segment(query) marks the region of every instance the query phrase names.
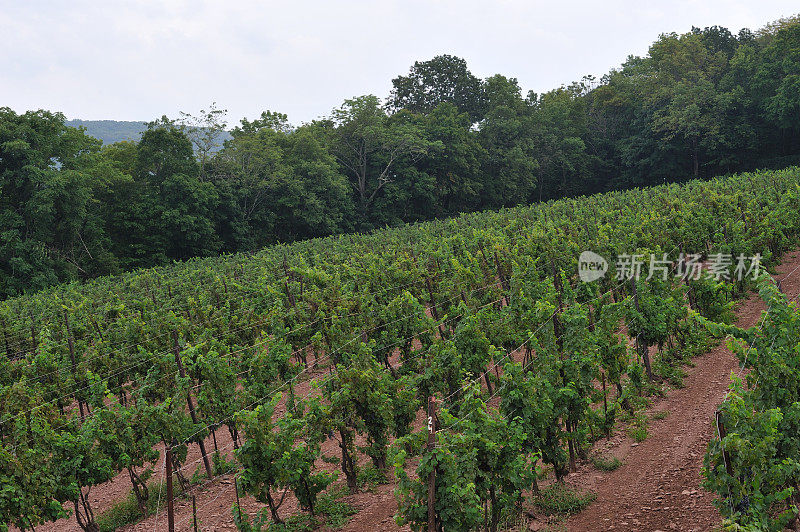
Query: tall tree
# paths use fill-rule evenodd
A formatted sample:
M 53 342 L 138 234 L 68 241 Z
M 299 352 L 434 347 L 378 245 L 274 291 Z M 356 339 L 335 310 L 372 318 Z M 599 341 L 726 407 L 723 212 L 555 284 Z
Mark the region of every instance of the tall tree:
M 137 214 L 145 217 L 141 225 L 148 233 L 139 236 L 146 246 L 144 251 L 156 264 L 167 260 L 188 258 L 213 253 L 219 248 L 219 241 L 214 231 L 213 212 L 219 198 L 213 185 L 200 180 L 198 164 L 194 156 L 191 143 L 185 133 L 173 122 L 164 118 L 149 125 L 137 147 L 135 179 L 142 188 L 141 209 Z
M 218 108 L 213 101 L 208 110 L 202 109 L 197 116 L 181 111 L 181 125 L 194 147 L 199 163 L 199 176 L 204 179 L 206 175 L 206 166 L 213 154 L 221 148 L 224 142 L 227 124 L 226 119 L 227 110 Z
M 589 180 L 588 174 L 591 161 L 584 139 L 588 134 L 586 125 L 587 117 L 585 95 L 588 87 L 582 83 L 575 83 L 567 87 L 563 87 L 538 96 L 533 94 L 529 96 L 533 109 L 534 133 L 536 141 L 539 166 L 537 170 L 538 182 L 537 196 L 539 200 L 591 192 L 596 188 Z
M 440 104 L 446 102 L 455 105 L 460 112 L 468 114 L 473 122 L 480 120 L 483 115 L 484 108 L 483 88 L 480 80 L 470 72 L 464 59 L 449 55 L 439 55 L 427 61 L 415 62 L 408 75 L 395 77 L 392 81 L 393 87 L 389 100 L 389 107 L 394 110 L 405 109 L 417 113 L 429 113 Z
M 108 243 L 98 211 L 98 205 L 93 200 L 95 182 L 89 170 L 95 163 L 100 143 L 79 130 L 65 126 L 63 114 L 44 111 L 32 111 L 19 115 L 8 108 L 0 108 L 0 226 L 2 230 L 0 247 L 0 297 L 18 294 L 28 289 L 37 289 L 58 282 L 98 275 L 115 269 L 114 259 L 108 252 Z
M 481 123 L 478 135 L 481 144 L 488 153 L 483 162 L 484 190 L 482 208 L 493 208 L 512 205 L 531 200 L 536 187 L 537 151 L 533 135 L 533 124 L 529 110 L 521 96 L 521 90 L 516 79 L 497 75 L 486 80 L 488 108 L 486 115 Z
M 800 126 L 797 121 L 800 114 L 800 22 L 783 27 L 773 35 L 769 36 L 768 43 L 763 52 L 759 68 L 755 78 L 755 84 L 758 90 L 767 97 L 762 100 L 763 111 L 769 121 L 781 130 L 781 147 L 783 154 L 797 152 L 800 147 Z
M 424 138 L 419 126 L 413 120 L 391 119 L 385 112 L 376 96 L 369 95 L 347 100 L 342 106 L 334 111 L 328 123 L 331 150 L 347 176 L 354 191 L 363 227 L 368 226 L 372 215 L 371 208 L 376 198 L 386 185 L 396 180 L 396 167 L 402 158 L 417 160 L 426 153 L 430 145 Z
M 312 126 L 304 126 L 293 130 L 286 120 L 286 115 L 264 111 L 259 119 L 252 121 L 244 120 L 232 133 L 233 137 L 214 160 L 214 180 L 222 194 L 231 194 L 236 205 L 230 222 L 240 248 L 253 249 L 272 243 L 326 235 L 346 229 L 345 214 L 351 211 L 349 186 L 346 179 L 339 171 L 336 159 L 328 151 L 319 132 Z
M 722 132 L 720 127 L 727 102 L 725 95 L 720 95 L 717 86 L 727 66 L 727 58 L 724 51 L 715 51 L 706 47 L 702 33 L 691 33 L 681 36 L 671 34 L 662 36 L 650 49 L 653 71 L 647 84 L 649 97 L 645 100 L 655 107 L 652 125 L 654 131 L 669 141 L 678 140 L 691 158 L 691 172 L 694 177 L 698 177 L 706 155 L 716 149 L 721 142 Z
M 461 111 L 452 103 L 444 102 L 435 107 L 423 120 L 424 133 L 427 139 L 435 143 L 424 157 L 416 163 L 417 168 L 431 176 L 434 181 L 435 191 L 430 197 L 431 207 L 428 217 L 448 215 L 475 210 L 481 204 L 481 197 L 484 187 L 480 166 L 487 154 L 477 137 L 471 129 L 471 119 L 467 113 Z

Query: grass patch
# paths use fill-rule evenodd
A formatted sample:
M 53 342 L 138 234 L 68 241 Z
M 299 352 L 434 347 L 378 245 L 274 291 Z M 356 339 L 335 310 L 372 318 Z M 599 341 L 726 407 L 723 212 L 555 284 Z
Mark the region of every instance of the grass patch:
M 590 461 L 595 468 L 601 471 L 613 471 L 617 469 L 622 465 L 622 461 L 616 457 L 612 456 L 595 455 L 590 457 Z
M 540 511 L 548 515 L 570 515 L 578 513 L 584 509 L 596 499 L 596 495 L 591 492 L 581 492 L 570 487 L 562 483 L 556 483 L 551 486 L 540 491 L 538 495 L 534 497 L 532 503 Z
M 114 502 L 109 508 L 98 515 L 96 519 L 100 532 L 112 532 L 127 525 L 138 522 L 148 516 L 155 514 L 156 510 L 166 506 L 166 482 L 152 480 L 148 485 L 149 497 L 147 503 L 147 516 L 141 516 L 135 495 L 130 491 L 124 499 Z M 174 497 L 176 498 L 182 494 L 180 483 L 176 480 L 173 484 Z M 159 498 L 159 490 L 161 495 Z
M 662 410 L 652 414 L 652 419 L 656 420 L 660 420 L 664 419 L 669 415 L 669 411 L 667 410 Z
M 246 521 L 240 529 L 252 532 L 311 532 L 318 529 L 324 525 L 325 529 L 336 529 L 346 525 L 351 516 L 357 513 L 356 509 L 342 499 L 348 492 L 346 486 L 337 486 L 319 496 L 315 508 L 315 518 L 304 512 L 300 512 L 283 519 L 283 523 L 279 524 L 271 521 L 269 510 L 265 505 L 253 519 L 242 514 L 242 521 Z M 232 509 L 236 522 L 236 505 Z
M 127 497 L 120 501 L 116 502 L 104 512 L 100 513 L 96 519 L 100 532 L 111 532 L 126 525 L 142 519 L 137 503 L 136 499 L 133 493 L 129 493 Z
M 315 524 L 309 515 L 304 513 L 298 513 L 286 518 L 282 524 L 269 522 L 265 528 L 256 525 L 251 530 L 255 531 L 276 532 L 312 532 L 315 528 Z M 265 513 L 264 518 L 268 514 L 269 510 L 265 507 L 262 511 Z
M 629 399 L 631 405 L 634 410 L 639 410 L 647 408 L 651 405 L 651 401 L 649 398 L 642 396 L 630 396 Z M 654 386 L 650 385 L 650 387 L 655 388 Z
M 655 375 L 659 377 L 675 388 L 679 389 L 684 387 L 684 377 L 686 376 L 686 372 L 681 368 L 680 361 L 675 360 L 671 362 L 663 360 L 663 358 L 659 358 L 654 365 L 653 371 Z
M 648 436 L 648 431 L 646 426 L 635 425 L 628 428 L 628 435 L 638 443 L 644 441 Z
M 370 491 L 374 490 L 378 485 L 386 484 L 388 480 L 384 472 L 379 470 L 372 465 L 368 465 L 359 471 L 357 481 L 360 488 Z
M 328 493 L 322 495 L 318 498 L 316 511 L 320 515 L 325 515 L 325 525 L 330 528 L 339 528 L 346 524 L 351 516 L 356 514 L 357 510 L 352 506 L 341 499 L 347 492 L 346 487 L 342 486 L 338 489 L 335 489 Z
M 638 443 L 644 441 L 648 436 L 648 431 L 646 426 L 632 426 L 628 428 L 628 435 Z

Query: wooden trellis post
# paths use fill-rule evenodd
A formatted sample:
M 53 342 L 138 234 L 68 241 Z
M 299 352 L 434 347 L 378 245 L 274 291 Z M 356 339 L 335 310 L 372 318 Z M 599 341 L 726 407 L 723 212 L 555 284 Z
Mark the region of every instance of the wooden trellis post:
M 437 409 L 436 400 L 433 396 L 429 396 L 428 401 L 428 434 L 427 449 L 430 454 L 435 450 L 436 442 L 437 416 Z M 428 480 L 428 500 L 427 504 L 428 510 L 428 532 L 436 532 L 435 490 L 435 468 L 429 473 Z
M 172 452 L 170 447 L 167 447 L 165 459 L 166 461 L 165 468 L 166 466 L 167 500 L 168 530 L 170 532 L 174 532 L 175 530 L 174 516 L 173 495 L 172 472 Z

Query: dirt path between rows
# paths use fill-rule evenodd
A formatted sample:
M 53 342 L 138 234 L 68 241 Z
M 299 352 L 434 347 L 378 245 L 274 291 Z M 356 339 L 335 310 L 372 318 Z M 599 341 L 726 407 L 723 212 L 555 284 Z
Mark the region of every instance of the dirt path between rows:
M 684 388 L 670 392 L 667 397 L 653 404 L 649 412 L 667 411 L 667 418 L 651 421 L 648 438 L 637 445 L 627 437 L 619 436 L 605 444 L 605 452 L 612 453 L 624 462 L 615 472 L 603 473 L 585 465 L 575 476 L 574 484 L 597 493 L 597 500 L 581 513 L 566 522 L 568 531 L 622 530 L 639 531 L 708 531 L 720 526 L 722 517 L 712 503 L 715 495 L 702 489 L 700 470 L 708 441 L 715 435 L 712 419 L 728 388 L 731 373 L 740 371 L 736 357 L 724 343 L 694 361 L 695 367 L 688 370 Z M 800 251 L 786 255 L 776 270 L 783 290 L 790 298 L 800 293 Z M 737 308 L 737 325 L 749 328 L 757 323 L 765 306 L 757 295 L 753 295 Z

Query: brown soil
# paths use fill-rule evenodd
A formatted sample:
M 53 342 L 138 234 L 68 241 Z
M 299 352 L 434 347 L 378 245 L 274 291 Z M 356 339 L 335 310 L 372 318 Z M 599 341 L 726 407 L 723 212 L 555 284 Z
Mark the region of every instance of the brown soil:
M 655 401 L 647 413 L 665 411 L 669 414 L 662 420 L 650 420 L 648 439 L 637 444 L 621 429 L 610 439 L 597 444 L 593 452 L 614 455 L 624 462 L 615 472 L 599 472 L 587 463 L 580 463 L 578 471 L 569 475 L 568 482 L 580 489 L 590 489 L 598 495 L 596 501 L 583 512 L 566 521 L 566 530 L 583 531 L 610 530 L 683 531 L 715 529 L 722 521 L 713 503 L 714 495 L 701 489 L 700 468 L 707 443 L 714 433 L 711 420 L 727 389 L 731 373 L 740 371 L 736 358 L 723 344 L 694 360 L 694 367 L 688 369 L 683 388 L 669 392 L 665 398 Z M 393 519 L 398 507 L 393 494 L 394 485 L 382 485 L 373 490 L 343 498 L 358 511 L 341 530 L 358 532 L 408 530 L 397 526 Z M 189 493 L 196 496 L 199 531 L 235 530 L 231 510 L 236 498 L 232 477 L 230 473 L 191 489 Z M 130 492 L 130 483 L 126 473 L 90 492 L 96 516 Z M 800 292 L 800 251 L 788 255 L 777 269 L 784 293 L 794 296 Z M 738 307 L 738 324 L 745 327 L 755 325 L 765 307 L 757 296 L 751 296 Z M 192 530 L 192 502 L 190 497 L 175 500 L 176 530 Z M 166 512 L 163 508 L 158 515 L 122 529 L 126 532 L 167 530 Z M 43 531 L 78 530 L 74 517 L 36 528 Z M 196 468 L 201 467 L 197 445 L 189 447 L 187 477 Z M 223 428 L 217 431 L 217 444 L 221 450 L 229 451 L 233 445 L 227 430 Z M 242 507 L 251 517 L 264 506 L 249 497 L 242 497 Z M 296 500 L 288 496 L 280 509 L 281 516 L 287 517 L 298 511 Z M 322 448 L 329 455 L 337 455 L 337 441 L 329 440 Z M 163 455 L 154 468 L 154 478 L 161 478 L 163 470 Z M 546 521 L 533 518 L 529 525 L 531 530 L 541 529 Z M 300 396 L 310 391 L 308 382 L 297 385 L 296 391 Z M 210 436 L 206 441 L 207 449 L 214 450 Z M 323 464 L 326 469 L 335 469 L 329 464 Z

